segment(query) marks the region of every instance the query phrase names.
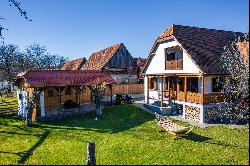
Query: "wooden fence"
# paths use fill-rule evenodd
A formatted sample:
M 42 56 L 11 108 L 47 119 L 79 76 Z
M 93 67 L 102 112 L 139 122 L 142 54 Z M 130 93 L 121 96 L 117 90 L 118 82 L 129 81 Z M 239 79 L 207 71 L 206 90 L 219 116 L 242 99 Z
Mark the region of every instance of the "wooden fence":
M 91 101 L 91 92 L 89 88 L 87 88 L 79 95 L 81 96 L 77 96 L 75 91 L 72 87 L 72 91 L 71 94 L 68 95 L 64 94 L 60 96 L 59 95 L 55 93 L 55 95 L 50 97 L 48 95 L 48 90 L 45 91 L 45 107 L 48 108 L 54 108 L 64 103 L 68 100 L 71 100 L 75 102 L 77 104 L 80 99 L 80 103 L 87 103 Z M 133 94 L 143 94 L 144 92 L 144 84 L 124 84 L 122 85 L 112 85 L 112 95 L 115 95 L 120 93 Z M 106 96 L 110 96 L 111 95 L 111 91 L 107 88 L 105 94 Z M 54 88 L 49 88 L 52 89 Z
M 125 84 L 121 85 L 113 85 L 112 88 L 112 94 L 115 95 L 120 93 L 131 94 L 143 94 L 144 92 L 144 84 Z M 106 93 L 106 95 L 109 96 L 111 95 L 110 89 L 109 91 L 107 88 Z

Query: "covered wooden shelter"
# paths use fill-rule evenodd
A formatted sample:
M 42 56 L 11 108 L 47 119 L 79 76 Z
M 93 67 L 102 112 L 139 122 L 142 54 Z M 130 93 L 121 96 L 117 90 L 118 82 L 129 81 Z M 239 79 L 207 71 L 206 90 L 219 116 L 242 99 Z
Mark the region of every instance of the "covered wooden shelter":
M 32 119 L 35 120 L 39 117 L 43 117 L 51 115 L 55 115 L 61 112 L 79 111 L 79 112 L 83 109 L 90 109 L 94 106 L 92 102 L 93 100 L 91 89 L 91 87 L 93 84 L 105 82 L 107 87 L 112 94 L 112 84 L 117 84 L 110 75 L 97 71 L 91 70 L 87 71 L 77 70 L 31 70 L 26 72 L 18 74 L 15 83 L 19 87 L 18 94 L 18 104 L 19 114 L 23 116 L 27 108 L 27 103 L 31 100 L 34 93 L 38 94 L 38 98 L 35 102 L 35 107 L 33 108 Z M 64 107 L 66 102 L 70 103 L 76 105 L 70 109 Z M 111 104 L 112 102 L 112 95 L 111 96 Z

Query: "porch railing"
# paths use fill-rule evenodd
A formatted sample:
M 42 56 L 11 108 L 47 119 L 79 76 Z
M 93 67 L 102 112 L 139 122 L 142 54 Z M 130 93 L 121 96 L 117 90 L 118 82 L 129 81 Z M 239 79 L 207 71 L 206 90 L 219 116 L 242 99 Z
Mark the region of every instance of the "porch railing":
M 204 98 L 203 102 L 206 104 L 210 103 L 214 103 L 223 102 L 224 100 L 224 96 L 222 92 L 215 93 L 213 92 L 214 93 L 204 94 Z M 187 92 L 186 99 L 187 102 L 193 102 L 191 103 L 201 104 L 202 102 L 202 97 L 201 93 L 199 93 Z M 180 101 L 185 101 L 185 92 L 179 91 L 177 93 L 177 100 Z
M 212 92 L 214 93 L 206 94 L 204 96 L 204 103 L 214 103 L 223 102 L 224 100 L 224 96 L 222 92 Z

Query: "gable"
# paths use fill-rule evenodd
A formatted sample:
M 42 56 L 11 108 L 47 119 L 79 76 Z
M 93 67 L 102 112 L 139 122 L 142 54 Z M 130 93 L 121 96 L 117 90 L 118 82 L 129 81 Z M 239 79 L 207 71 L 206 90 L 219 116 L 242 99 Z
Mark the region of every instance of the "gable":
M 165 70 L 165 49 L 168 48 L 176 46 L 179 46 L 179 43 L 175 40 L 168 40 L 158 44 L 152 52 L 152 56 L 151 57 L 148 61 L 148 64 L 144 70 L 145 74 L 156 74 L 179 73 L 200 73 L 201 71 L 199 68 L 187 53 L 184 49 L 182 52 L 181 52 L 183 56 L 183 69 L 181 70 Z
M 97 52 L 93 53 L 92 54 L 87 61 L 83 68 L 83 70 L 97 70 L 101 71 L 110 60 L 115 54 L 119 48 L 124 44 L 120 43 L 109 47 Z
M 175 39 L 186 52 L 204 73 L 211 73 L 215 74 L 216 73 L 224 74 L 227 72 L 221 67 L 222 65 L 221 56 L 223 52 L 223 48 L 238 37 L 244 34 L 240 32 L 236 32 L 220 30 L 211 29 L 194 27 L 178 25 L 172 25 L 163 33 L 158 37 L 153 47 L 152 48 L 146 63 L 146 67 L 147 66 L 152 55 L 151 55 L 153 51 L 159 43 L 166 41 L 170 39 Z
M 105 66 L 105 67 L 116 68 L 125 68 L 132 67 L 133 59 L 133 58 L 126 48 L 125 46 L 121 46 L 109 61 Z

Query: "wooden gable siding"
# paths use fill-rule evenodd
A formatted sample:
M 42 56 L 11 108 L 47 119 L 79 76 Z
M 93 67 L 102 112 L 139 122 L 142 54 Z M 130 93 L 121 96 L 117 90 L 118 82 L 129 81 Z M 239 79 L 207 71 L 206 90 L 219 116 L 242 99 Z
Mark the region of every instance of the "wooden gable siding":
M 122 45 L 117 51 L 107 64 L 106 63 L 105 67 L 112 68 L 125 68 L 132 67 L 133 59 L 133 58 L 124 45 Z

